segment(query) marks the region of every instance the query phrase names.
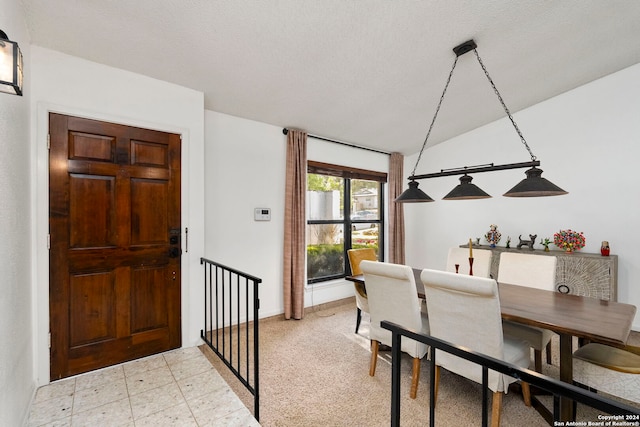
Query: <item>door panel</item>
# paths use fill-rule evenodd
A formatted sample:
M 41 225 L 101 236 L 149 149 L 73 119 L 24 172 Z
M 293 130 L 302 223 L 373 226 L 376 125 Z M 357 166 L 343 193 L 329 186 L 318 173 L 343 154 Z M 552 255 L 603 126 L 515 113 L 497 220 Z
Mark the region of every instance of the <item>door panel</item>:
M 131 211 L 132 229 L 131 244 L 135 245 L 156 244 L 166 242 L 168 237 L 168 229 L 167 218 L 156 214 L 156 212 L 163 212 L 167 210 L 168 206 L 168 201 L 167 187 L 165 182 L 156 180 L 136 179 L 131 179 Z
M 69 208 L 69 224 L 70 228 L 69 237 L 69 247 L 77 249 L 96 247 L 112 247 L 117 244 L 116 239 L 117 233 L 115 227 L 116 221 L 114 217 L 115 191 L 115 176 L 98 176 L 70 174 L 69 183 L 70 199 L 75 201 Z M 91 221 L 86 221 L 85 218 L 91 218 Z
M 132 273 L 133 281 L 139 285 L 132 288 L 131 297 L 131 304 L 132 308 L 131 319 L 131 333 L 137 333 L 144 332 L 150 330 L 168 327 L 168 317 L 165 308 L 166 306 L 166 294 L 157 288 L 154 284 L 164 279 L 166 273 L 163 268 L 151 267 L 153 268 L 140 268 L 134 269 Z
M 116 338 L 116 315 L 114 311 L 116 306 L 115 295 L 115 276 L 112 271 L 87 274 L 78 274 L 71 277 L 70 282 L 70 326 L 70 349 L 93 343 Z
M 57 379 L 175 348 L 180 347 L 180 139 L 178 135 L 50 113 L 50 316 L 51 338 L 51 380 Z M 170 237 L 178 235 L 178 242 L 170 243 Z

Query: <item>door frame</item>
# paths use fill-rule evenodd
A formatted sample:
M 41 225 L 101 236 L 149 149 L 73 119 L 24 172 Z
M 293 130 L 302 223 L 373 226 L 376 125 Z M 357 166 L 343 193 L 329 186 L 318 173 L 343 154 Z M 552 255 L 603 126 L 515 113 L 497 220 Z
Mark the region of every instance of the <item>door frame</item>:
M 50 383 L 49 312 L 49 254 L 48 243 L 49 221 L 49 151 L 47 146 L 49 127 L 49 113 L 56 113 L 178 134 L 181 136 L 181 168 L 183 172 L 181 179 L 181 228 L 183 247 L 183 253 L 181 259 L 181 323 L 182 347 L 189 347 L 197 344 L 199 337 L 194 339 L 193 327 L 194 319 L 188 317 L 190 301 L 190 288 L 193 283 L 201 283 L 199 269 L 193 266 L 199 266 L 199 258 L 204 252 L 204 242 L 190 236 L 187 244 L 185 229 L 189 227 L 191 218 L 189 206 L 190 174 L 185 172 L 190 170 L 193 159 L 190 155 L 189 129 L 169 124 L 150 123 L 142 120 L 104 114 L 68 107 L 38 102 L 36 123 L 32 130 L 32 150 L 34 162 L 32 164 L 35 180 L 32 184 L 32 236 L 32 294 L 33 308 L 32 329 L 36 383 L 36 387 Z M 194 225 L 204 233 L 204 213 L 200 226 Z

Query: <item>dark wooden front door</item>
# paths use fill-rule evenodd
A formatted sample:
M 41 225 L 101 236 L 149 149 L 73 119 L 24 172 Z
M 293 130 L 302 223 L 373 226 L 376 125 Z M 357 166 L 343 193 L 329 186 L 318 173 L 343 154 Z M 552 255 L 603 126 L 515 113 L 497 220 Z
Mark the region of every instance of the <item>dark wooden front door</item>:
M 49 163 L 50 288 L 51 380 L 58 379 L 175 348 L 181 346 L 180 285 L 180 135 L 167 133 L 51 113 L 49 118 L 50 146 Z

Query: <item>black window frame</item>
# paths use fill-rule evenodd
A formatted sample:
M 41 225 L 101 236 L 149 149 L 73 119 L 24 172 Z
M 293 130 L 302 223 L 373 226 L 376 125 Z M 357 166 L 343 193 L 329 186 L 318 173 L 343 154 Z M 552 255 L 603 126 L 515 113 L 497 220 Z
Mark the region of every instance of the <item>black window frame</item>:
M 348 167 L 312 161 L 308 161 L 307 174 L 316 174 L 343 178 L 343 218 L 335 220 L 307 220 L 307 225 L 324 225 L 337 224 L 343 226 L 343 243 L 344 273 L 314 278 L 307 277 L 307 284 L 311 285 L 343 278 L 351 274 L 347 251 L 351 249 L 353 228 L 355 224 L 378 224 L 378 261 L 384 261 L 385 243 L 385 196 L 384 192 L 387 179 L 386 173 Z M 371 219 L 355 220 L 351 219 L 351 179 L 378 181 L 378 219 Z

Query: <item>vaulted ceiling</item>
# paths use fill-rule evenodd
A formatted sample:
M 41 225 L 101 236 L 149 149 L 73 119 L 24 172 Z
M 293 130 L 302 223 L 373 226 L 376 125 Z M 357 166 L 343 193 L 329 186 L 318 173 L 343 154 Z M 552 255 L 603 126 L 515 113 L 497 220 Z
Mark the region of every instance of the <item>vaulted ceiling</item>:
M 455 56 L 451 48 L 471 38 L 479 45 L 477 50 L 512 113 L 606 75 L 640 62 L 640 1 L 634 0 L 395 0 L 22 0 L 33 44 L 202 91 L 207 109 L 279 126 L 305 129 L 310 133 L 363 146 L 409 154 L 417 152 L 422 145 Z M 505 116 L 504 112 L 472 52 L 461 56 L 429 141 L 430 146 Z

